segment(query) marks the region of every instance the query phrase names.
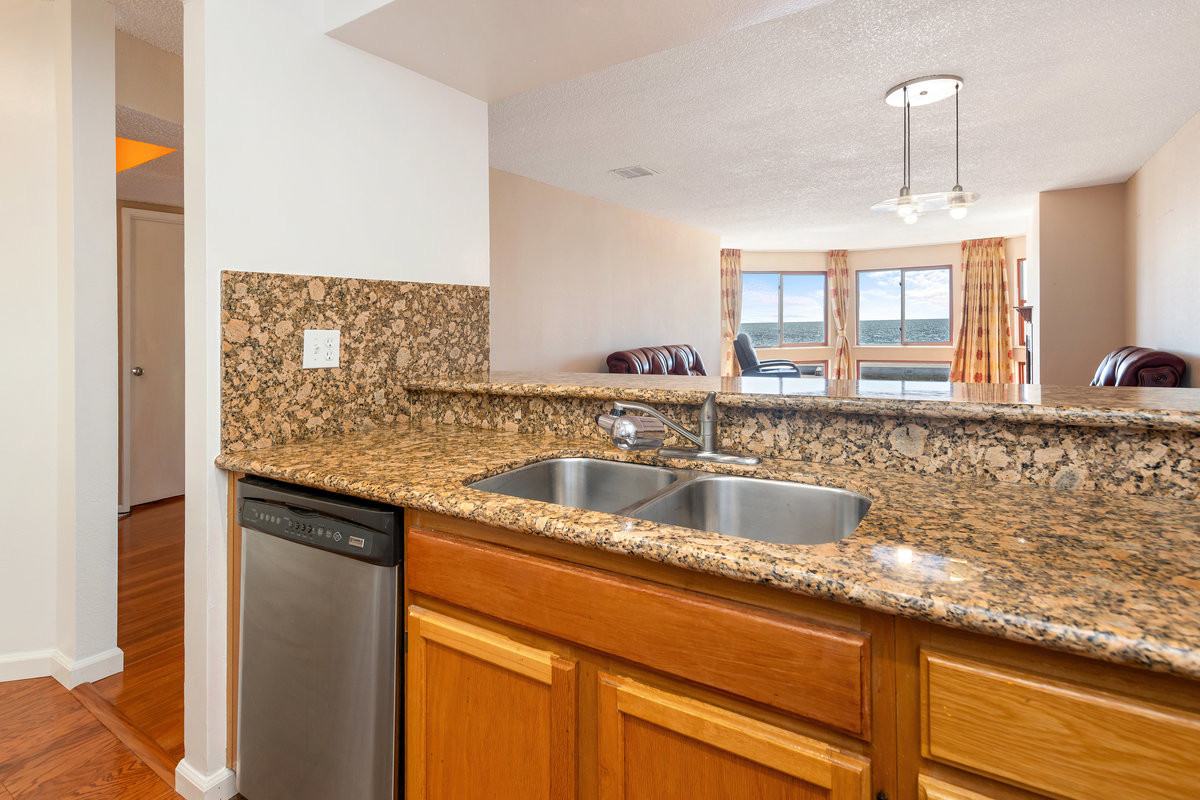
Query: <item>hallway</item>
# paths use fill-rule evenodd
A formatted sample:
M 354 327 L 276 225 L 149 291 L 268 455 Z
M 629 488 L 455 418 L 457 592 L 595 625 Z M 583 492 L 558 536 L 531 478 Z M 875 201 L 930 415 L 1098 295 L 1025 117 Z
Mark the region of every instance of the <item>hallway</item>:
M 182 497 L 138 507 L 119 522 L 118 644 L 124 652 L 125 672 L 68 691 L 52 678 L 0 683 L 0 800 L 157 800 L 175 797 L 173 770 L 183 754 L 183 501 Z
M 124 652 L 124 672 L 74 690 L 79 699 L 103 720 L 103 704 L 111 705 L 119 719 L 139 733 L 151 753 L 141 755 L 151 766 L 173 778 L 174 767 L 183 757 L 184 500 L 180 497 L 135 507 L 119 524 L 118 644 Z

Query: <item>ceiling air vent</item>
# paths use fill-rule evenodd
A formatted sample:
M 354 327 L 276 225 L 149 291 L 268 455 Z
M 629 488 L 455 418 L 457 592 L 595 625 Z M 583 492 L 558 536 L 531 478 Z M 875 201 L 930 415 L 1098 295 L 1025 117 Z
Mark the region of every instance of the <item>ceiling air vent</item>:
M 638 165 L 610 170 L 611 174 L 619 178 L 628 180 L 638 178 L 650 176 L 658 174 L 657 172 L 648 168 Z

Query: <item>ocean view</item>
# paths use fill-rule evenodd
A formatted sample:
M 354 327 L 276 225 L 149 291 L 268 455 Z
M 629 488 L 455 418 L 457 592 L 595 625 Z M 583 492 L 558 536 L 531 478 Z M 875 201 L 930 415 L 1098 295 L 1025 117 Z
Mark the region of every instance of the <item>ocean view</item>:
M 859 323 L 858 343 L 866 345 L 900 345 L 900 320 L 866 320 Z M 907 339 L 911 342 L 927 341 L 946 342 L 950 339 L 950 319 L 910 319 L 907 323 Z M 823 324 L 819 322 L 789 322 L 784 324 L 784 341 L 789 344 L 820 343 L 823 339 Z M 743 323 L 738 331 L 748 333 L 755 348 L 779 347 L 779 325 L 774 322 Z

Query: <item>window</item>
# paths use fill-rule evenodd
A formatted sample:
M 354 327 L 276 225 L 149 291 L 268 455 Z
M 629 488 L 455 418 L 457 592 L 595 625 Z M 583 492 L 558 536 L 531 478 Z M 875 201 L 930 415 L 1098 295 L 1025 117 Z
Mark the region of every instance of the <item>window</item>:
M 811 377 L 822 378 L 826 377 L 827 361 L 811 361 L 809 362 L 795 362 L 800 371 L 801 377 Z
M 1021 307 L 1028 306 L 1027 288 L 1026 258 L 1019 258 L 1017 262 L 1017 305 Z M 1026 346 L 1026 324 L 1021 314 L 1018 312 L 1016 318 L 1017 341 L 1020 346 Z M 1023 381 L 1023 376 L 1018 376 L 1019 381 Z
M 878 380 L 933 381 L 944 382 L 949 380 L 951 364 L 947 362 L 896 362 L 880 361 L 876 362 L 858 361 L 858 375 L 860 380 Z
M 863 345 L 950 344 L 951 314 L 950 266 L 858 271 L 857 278 L 858 345 Z
M 778 272 L 774 273 L 743 273 L 740 333 L 748 333 L 754 348 L 778 347 L 792 345 L 826 345 L 826 273 Z

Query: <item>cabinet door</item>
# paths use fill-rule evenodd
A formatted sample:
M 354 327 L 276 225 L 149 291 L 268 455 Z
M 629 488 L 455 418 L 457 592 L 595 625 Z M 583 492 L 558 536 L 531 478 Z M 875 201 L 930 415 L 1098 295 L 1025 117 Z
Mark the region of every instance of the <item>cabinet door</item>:
M 493 800 L 572 800 L 576 797 L 577 715 L 575 663 L 477 626 L 414 606 L 409 613 L 407 672 L 407 796 L 421 800 L 487 798 Z
M 625 678 L 602 675 L 599 693 L 600 797 L 604 800 L 868 800 L 870 789 L 868 761 L 794 733 L 693 699 L 649 687 Z
M 994 800 L 988 796 L 972 791 L 923 775 L 919 777 L 918 792 L 918 800 Z

